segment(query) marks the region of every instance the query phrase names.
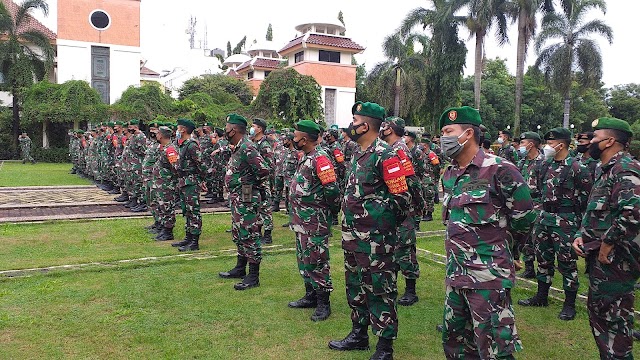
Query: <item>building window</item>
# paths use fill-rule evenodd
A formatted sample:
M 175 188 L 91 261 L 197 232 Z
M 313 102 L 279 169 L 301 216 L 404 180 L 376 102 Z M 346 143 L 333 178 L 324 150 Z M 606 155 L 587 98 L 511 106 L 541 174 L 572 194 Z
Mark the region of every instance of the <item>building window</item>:
M 265 78 L 272 72 L 270 71 L 265 71 L 264 74 L 264 78 Z
M 325 62 L 340 63 L 340 52 L 321 50 L 319 50 L 319 61 Z
M 295 63 L 298 63 L 303 61 L 304 59 L 304 52 L 299 52 L 295 54 Z
M 253 79 L 254 75 L 254 72 L 252 71 L 248 72 L 247 75 L 248 79 Z
M 92 26 L 98 30 L 106 30 L 110 25 L 110 17 L 105 11 L 101 10 L 94 10 L 90 15 L 89 19 Z

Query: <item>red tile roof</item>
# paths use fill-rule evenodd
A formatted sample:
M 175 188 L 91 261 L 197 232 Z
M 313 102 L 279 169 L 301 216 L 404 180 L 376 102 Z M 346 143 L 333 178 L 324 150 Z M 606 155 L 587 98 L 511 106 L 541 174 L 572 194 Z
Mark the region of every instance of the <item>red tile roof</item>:
M 58 36 L 56 34 L 30 15 L 28 15 L 22 25 L 17 31 L 19 33 L 34 30 L 40 31 L 51 40 L 55 40 Z M 11 0 L 2 0 L 6 8 L 11 15 L 14 20 L 18 10 L 19 6 Z
M 282 53 L 291 48 L 303 43 L 323 46 L 327 46 L 347 49 L 361 51 L 365 49 L 365 48 L 351 40 L 350 38 L 328 35 L 310 33 L 301 36 L 291 41 L 284 47 L 278 53 Z
M 239 74 L 233 69 L 228 69 L 228 72 L 225 74 L 228 76 L 234 77 L 240 79 L 244 78 L 243 77 L 243 76 Z
M 140 75 L 145 76 L 160 76 L 160 74 L 144 66 L 142 66 L 140 70 Z
M 271 59 L 256 57 L 249 61 L 247 61 L 237 67 L 235 71 L 241 71 L 246 68 L 250 67 L 257 68 L 278 69 L 280 65 L 284 60 L 280 59 Z

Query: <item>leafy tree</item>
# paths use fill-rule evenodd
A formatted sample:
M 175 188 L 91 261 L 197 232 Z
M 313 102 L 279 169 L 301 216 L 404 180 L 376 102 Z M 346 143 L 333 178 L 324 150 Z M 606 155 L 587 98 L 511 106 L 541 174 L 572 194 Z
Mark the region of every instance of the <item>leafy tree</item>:
M 624 85 L 617 85 L 610 89 L 607 95 L 607 104 L 610 110 L 611 115 L 617 118 L 625 120 L 631 123 L 637 122 L 640 118 L 640 84 L 626 84 Z
M 313 77 L 300 74 L 295 70 L 290 68 L 273 70 L 270 75 L 262 82 L 258 95 L 252 105 L 254 114 L 262 117 L 266 119 L 277 120 L 281 120 L 284 125 L 292 126 L 295 121 L 302 119 L 323 120 L 323 112 L 321 94 L 321 88 Z
M 342 25 L 346 28 L 345 22 L 344 21 L 343 12 L 340 10 L 337 18 Z M 340 35 L 344 36 L 346 33 L 347 32 L 344 31 L 340 32 Z
M 602 57 L 597 43 L 588 36 L 598 34 L 604 37 L 611 44 L 613 37 L 612 29 L 601 20 L 597 19 L 585 22 L 585 18 L 591 9 L 606 11 L 606 4 L 604 0 L 575 0 L 562 2 L 562 12 L 546 14 L 542 22 L 542 30 L 537 39 L 535 45 L 538 56 L 535 66 L 541 68 L 553 87 L 563 95 L 564 105 L 563 126 L 568 128 L 571 103 L 571 90 L 574 77 L 574 69 L 578 69 L 582 74 L 578 79 L 583 87 L 599 86 L 602 73 Z M 546 43 L 556 41 L 545 47 Z
M 268 27 L 266 35 L 266 40 L 268 41 L 272 41 L 273 39 L 273 33 L 272 26 L 271 22 L 268 26 Z
M 130 86 L 123 92 L 119 100 L 114 103 L 111 108 L 114 115 L 124 119 L 130 119 L 135 118 L 144 121 L 155 119 L 156 116 L 161 115 L 170 116 L 174 110 L 174 103 L 172 98 L 163 92 L 157 84 L 153 83 L 149 83 L 139 87 Z
M 179 100 L 184 99 L 195 93 L 203 93 L 208 95 L 213 99 L 215 103 L 222 105 L 231 102 L 239 101 L 245 105 L 250 104 L 253 98 L 253 94 L 246 83 L 239 79 L 221 74 L 206 74 L 198 77 L 191 78 L 184 83 L 179 92 Z
M 40 81 L 46 78 L 52 68 L 55 54 L 54 49 L 47 35 L 28 25 L 32 20 L 30 13 L 35 10 L 41 10 L 46 17 L 48 13 L 48 6 L 45 0 L 25 0 L 18 8 L 14 18 L 7 9 L 4 2 L 0 2 L 0 31 L 3 35 L 0 41 L 0 70 L 4 77 L 4 89 L 11 92 L 13 99 L 12 142 L 13 148 L 17 150 L 17 139 L 19 135 L 21 99 L 21 91 L 33 84 L 34 80 Z
M 227 44 L 227 57 L 231 56 L 232 54 L 233 56 L 233 52 L 230 41 L 228 41 Z
M 66 111 L 64 122 L 71 121 L 77 129 L 79 123 L 83 121 L 96 122 L 105 120 L 108 116 L 108 105 L 103 103 L 98 92 L 89 85 L 86 81 L 78 80 L 70 80 L 62 84 L 61 93 L 61 102 Z
M 239 54 L 241 53 L 243 48 L 245 47 L 247 38 L 245 35 L 240 41 L 234 48 L 232 53 L 235 54 Z

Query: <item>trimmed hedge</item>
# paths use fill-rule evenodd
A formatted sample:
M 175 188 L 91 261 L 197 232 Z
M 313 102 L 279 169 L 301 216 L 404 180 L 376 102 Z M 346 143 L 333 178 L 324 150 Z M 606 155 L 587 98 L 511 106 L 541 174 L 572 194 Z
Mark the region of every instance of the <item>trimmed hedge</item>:
M 70 162 L 70 158 L 68 152 L 68 148 L 51 148 L 45 149 L 38 147 L 32 147 L 32 156 L 35 160 L 39 162 L 50 163 L 66 163 Z

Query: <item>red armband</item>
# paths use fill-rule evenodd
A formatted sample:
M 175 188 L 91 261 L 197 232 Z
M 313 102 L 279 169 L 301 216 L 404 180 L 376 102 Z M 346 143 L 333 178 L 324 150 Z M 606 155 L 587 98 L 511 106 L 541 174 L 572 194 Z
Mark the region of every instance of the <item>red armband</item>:
M 398 157 L 394 157 L 383 161 L 383 179 L 389 189 L 390 193 L 395 194 L 402 193 L 408 191 L 408 187 L 402 164 Z
M 316 158 L 316 171 L 319 178 L 322 184 L 325 185 L 336 181 L 337 179 L 335 171 L 333 166 L 330 160 L 325 156 L 320 156 Z
M 334 157 L 337 163 L 341 163 L 344 162 L 344 155 L 340 149 L 334 149 L 333 152 Z
M 170 164 L 175 164 L 178 160 L 179 155 L 178 154 L 174 147 L 170 145 L 166 148 L 165 149 L 165 153 Z
M 404 151 L 405 150 L 399 149 L 397 152 L 401 162 L 402 163 L 405 174 L 406 177 L 415 175 L 415 173 L 413 165 L 411 161 Z

